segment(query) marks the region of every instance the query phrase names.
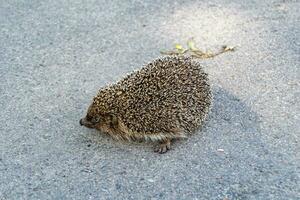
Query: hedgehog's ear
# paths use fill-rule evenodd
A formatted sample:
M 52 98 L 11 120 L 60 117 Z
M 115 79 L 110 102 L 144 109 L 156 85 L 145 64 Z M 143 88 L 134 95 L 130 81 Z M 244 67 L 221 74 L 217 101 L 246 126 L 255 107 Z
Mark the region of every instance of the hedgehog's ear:
M 118 124 L 118 120 L 116 115 L 114 114 L 110 114 L 110 121 L 112 126 L 114 126 Z

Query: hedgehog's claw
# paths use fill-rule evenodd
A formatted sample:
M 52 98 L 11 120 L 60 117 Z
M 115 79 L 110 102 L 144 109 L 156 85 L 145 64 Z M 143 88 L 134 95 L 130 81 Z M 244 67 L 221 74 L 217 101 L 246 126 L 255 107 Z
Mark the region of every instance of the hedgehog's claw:
M 161 154 L 166 153 L 169 149 L 170 151 L 171 143 L 170 139 L 167 140 L 162 142 L 154 148 L 154 152 L 160 153 Z

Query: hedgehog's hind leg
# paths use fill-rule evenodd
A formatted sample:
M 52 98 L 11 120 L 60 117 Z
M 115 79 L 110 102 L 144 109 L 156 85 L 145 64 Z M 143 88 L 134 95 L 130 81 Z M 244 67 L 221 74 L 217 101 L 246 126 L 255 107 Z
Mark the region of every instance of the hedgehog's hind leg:
M 170 151 L 171 145 L 171 139 L 165 139 L 161 141 L 160 141 L 158 145 L 154 148 L 154 152 L 160 153 L 161 154 L 166 153 L 169 149 Z

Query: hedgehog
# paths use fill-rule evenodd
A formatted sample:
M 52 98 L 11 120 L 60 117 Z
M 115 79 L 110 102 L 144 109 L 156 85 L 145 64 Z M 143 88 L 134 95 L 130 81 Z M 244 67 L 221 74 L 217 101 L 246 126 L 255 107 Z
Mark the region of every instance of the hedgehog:
M 88 108 L 86 116 L 80 120 L 80 125 L 98 130 L 109 135 L 116 140 L 131 141 L 151 141 L 156 143 L 154 151 L 160 153 L 165 153 L 170 149 L 172 140 L 187 137 L 203 124 L 209 111 L 212 100 L 212 95 L 207 73 L 205 73 L 201 65 L 190 57 L 167 56 L 167 57 L 158 58 L 145 65 L 140 69 L 126 76 L 115 84 L 111 84 L 100 89 L 98 93 L 93 99 L 92 103 Z

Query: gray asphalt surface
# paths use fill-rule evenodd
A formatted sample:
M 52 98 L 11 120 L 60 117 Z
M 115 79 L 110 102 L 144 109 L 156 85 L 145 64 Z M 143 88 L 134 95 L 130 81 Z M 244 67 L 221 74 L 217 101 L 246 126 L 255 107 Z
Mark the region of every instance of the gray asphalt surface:
M 196 1 L 153 0 L 119 1 L 84 1 L 77 0 L 63 1 L 12 0 L 0 2 L 0 89 L 1 93 L 0 162 L 0 199 L 222 199 L 300 199 L 300 191 L 299 72 L 300 56 L 300 2 L 295 0 L 277 1 L 246 0 Z M 199 47 L 215 51 L 223 44 L 238 46 L 238 51 L 221 55 L 213 59 L 201 61 L 209 75 L 213 86 L 214 104 L 205 126 L 189 139 L 175 142 L 171 151 L 163 155 L 153 153 L 152 144 L 138 144 L 117 142 L 102 134 L 79 126 L 79 119 L 84 115 L 89 104 L 99 88 L 120 78 L 160 55 L 159 51 L 169 49 L 177 42 L 184 44 L 189 37 L 194 37 Z M 225 149 L 221 153 L 216 149 Z

